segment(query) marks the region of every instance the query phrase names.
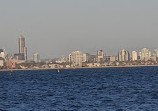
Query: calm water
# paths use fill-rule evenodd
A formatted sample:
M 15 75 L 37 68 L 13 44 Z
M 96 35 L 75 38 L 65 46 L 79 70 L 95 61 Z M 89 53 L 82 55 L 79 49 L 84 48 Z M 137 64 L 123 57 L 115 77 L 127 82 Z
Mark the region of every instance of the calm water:
M 158 111 L 158 67 L 132 67 L 130 68 L 111 68 L 89 69 L 67 69 L 61 70 L 61 74 L 57 74 L 56 70 L 20 71 L 14 71 L 11 76 L 10 72 L 0 72 L 0 110 L 9 111 L 71 111 L 131 111 Z

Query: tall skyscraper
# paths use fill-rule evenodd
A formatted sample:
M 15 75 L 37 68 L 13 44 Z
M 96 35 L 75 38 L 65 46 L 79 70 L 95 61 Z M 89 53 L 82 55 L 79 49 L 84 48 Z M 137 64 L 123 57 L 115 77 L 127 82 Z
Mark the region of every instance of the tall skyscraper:
M 140 53 L 140 60 L 144 61 L 142 60 L 147 61 L 149 60 L 151 56 L 151 51 L 150 53 L 149 49 L 145 48 L 143 48 Z
M 20 34 L 19 39 L 19 53 L 24 53 L 25 49 L 25 37 L 24 39 L 23 35 Z
M 132 51 L 132 61 L 137 61 L 138 59 L 138 55 L 136 51 Z
M 27 60 L 27 48 L 25 46 L 25 37 L 24 39 L 23 35 L 20 34 L 19 39 L 19 54 L 23 55 L 24 60 Z
M 129 52 L 124 49 L 122 50 L 118 53 L 118 61 L 121 61 L 119 62 L 124 61 L 129 61 L 130 60 L 130 56 Z

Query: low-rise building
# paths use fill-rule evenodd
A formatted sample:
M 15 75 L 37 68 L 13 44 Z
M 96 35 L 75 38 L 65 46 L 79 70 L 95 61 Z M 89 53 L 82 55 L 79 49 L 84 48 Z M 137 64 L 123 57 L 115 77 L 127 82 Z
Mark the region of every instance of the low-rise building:
M 87 63 L 87 67 L 101 67 L 101 64 L 99 63 Z
M 116 56 L 110 56 L 110 62 L 115 62 L 116 60 Z
M 158 57 L 154 56 L 151 56 L 150 59 L 152 61 L 156 61 L 154 62 L 158 61 Z
M 59 64 L 49 64 L 49 67 L 53 69 L 56 69 L 60 67 Z
M 5 66 L 5 62 L 4 58 L 0 57 L 0 68 L 4 67 Z

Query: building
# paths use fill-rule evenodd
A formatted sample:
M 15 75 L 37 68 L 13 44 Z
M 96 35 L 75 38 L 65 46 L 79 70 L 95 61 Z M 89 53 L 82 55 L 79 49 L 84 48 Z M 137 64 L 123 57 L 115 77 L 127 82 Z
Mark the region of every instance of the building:
M 98 50 L 97 53 L 97 60 L 98 64 L 99 62 L 103 62 L 104 60 L 104 54 L 103 50 Z
M 69 55 L 69 61 L 71 64 L 71 66 L 76 67 L 82 67 L 83 57 L 83 55 L 81 51 L 75 51 L 70 54 Z
M 132 51 L 132 61 L 137 61 L 138 59 L 138 55 L 136 51 Z
M 153 56 L 154 57 L 158 57 L 158 50 L 156 49 L 154 49 Z
M 158 57 L 152 56 L 151 55 L 150 60 L 151 60 L 155 62 L 158 61 Z
M 49 68 L 55 69 L 60 68 L 59 64 L 49 64 Z
M 84 55 L 83 53 L 83 57 L 82 62 L 88 62 L 89 58 L 89 54 L 85 53 Z
M 92 55 L 88 53 L 86 53 L 86 59 L 88 63 L 92 63 L 96 62 L 96 55 Z
M 89 63 L 88 62 L 87 67 L 101 67 L 101 64 L 99 63 Z
M 4 67 L 5 63 L 5 59 L 1 57 L 0 58 L 0 68 L 2 69 Z
M 69 57 L 67 56 L 61 56 L 63 57 L 56 58 L 54 61 L 57 63 L 68 63 L 69 61 Z
M 140 53 L 140 60 L 143 61 L 148 61 L 149 60 L 151 56 L 151 51 L 150 53 L 149 49 L 145 48 L 143 48 Z
M 120 62 L 125 61 L 129 61 L 130 59 L 130 55 L 128 51 L 124 49 L 122 50 L 118 53 L 118 61 Z
M 4 59 L 5 59 L 5 53 L 3 49 L 0 49 L 0 57 Z
M 13 55 L 11 54 L 7 54 L 6 57 L 8 59 L 12 59 L 13 57 Z
M 19 53 L 24 53 L 25 43 L 25 39 L 20 33 L 19 40 Z
M 110 62 L 115 62 L 116 60 L 116 56 L 110 56 Z
M 23 56 L 24 60 L 27 60 L 27 48 L 25 46 L 25 37 L 24 39 L 23 35 L 20 34 L 19 39 L 19 54 L 23 55 L 24 57 Z
M 156 49 L 154 49 L 153 54 L 150 58 L 152 61 L 158 61 L 158 50 Z
M 35 53 L 33 56 L 33 61 L 36 63 L 40 62 L 40 58 L 39 54 Z
M 27 60 L 27 47 L 25 47 L 24 50 L 24 60 Z
M 25 60 L 24 55 L 24 53 L 17 53 L 15 54 L 14 54 L 13 58 L 16 60 Z
M 112 56 L 106 56 L 105 59 L 106 62 L 110 62 L 110 57 Z

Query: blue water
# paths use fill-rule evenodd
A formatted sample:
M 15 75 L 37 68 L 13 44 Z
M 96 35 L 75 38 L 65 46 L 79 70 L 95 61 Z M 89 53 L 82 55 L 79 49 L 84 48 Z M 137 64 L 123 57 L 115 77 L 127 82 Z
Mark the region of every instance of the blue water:
M 0 73 L 0 110 L 9 111 L 158 111 L 158 67 L 129 67 L 127 68 L 109 68 L 87 69 L 65 69 L 61 70 L 60 74 L 57 74 L 57 70 L 44 70 L 22 71 L 15 71 L 11 74 L 10 72 L 5 71 Z

